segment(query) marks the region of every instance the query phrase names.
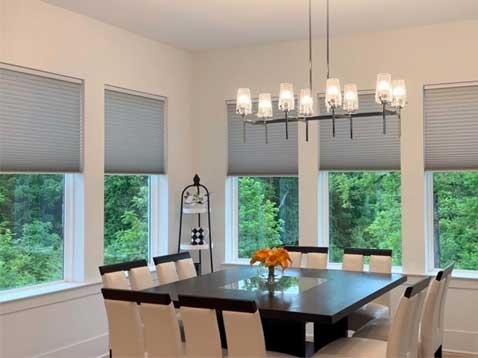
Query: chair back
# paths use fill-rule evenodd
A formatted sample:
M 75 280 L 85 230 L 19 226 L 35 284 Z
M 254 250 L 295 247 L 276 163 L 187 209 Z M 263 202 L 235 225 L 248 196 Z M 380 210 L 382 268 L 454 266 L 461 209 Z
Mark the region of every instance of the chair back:
M 437 274 L 433 280 L 428 291 L 425 305 L 421 321 L 420 333 L 421 347 L 421 357 L 433 356 L 438 349 L 442 346 L 443 342 L 444 318 L 444 312 L 446 299 L 449 283 L 451 279 L 451 274 L 455 264 L 451 264 Z
M 347 271 L 353 271 L 362 272 L 364 268 L 364 255 L 358 249 L 346 248 L 345 247 L 344 252 L 342 264 L 342 270 Z
M 371 272 L 383 274 L 391 274 L 392 270 L 392 250 L 386 249 L 367 249 L 368 253 L 370 257 L 369 264 L 369 271 Z M 390 308 L 391 306 L 391 293 L 387 292 L 372 302 L 384 305 Z
M 187 258 L 176 261 L 176 267 L 179 279 L 180 280 L 188 279 L 194 277 L 198 276 L 197 275 L 196 269 L 193 261 L 192 258 Z
M 418 341 L 420 317 L 422 310 L 426 294 L 426 289 L 431 278 L 427 277 L 413 285 L 408 287 L 400 300 L 395 316 L 392 321 L 389 334 L 387 346 L 387 358 L 416 358 L 418 355 Z
M 328 247 L 303 246 L 284 246 L 285 249 L 289 251 L 289 254 L 293 256 L 297 254 L 294 253 L 300 253 L 301 255 L 299 262 L 301 262 L 303 257 L 305 256 L 306 264 L 306 268 L 317 269 L 326 269 L 328 261 Z
M 144 357 L 144 346 L 143 329 L 141 320 L 135 297 L 135 292 L 130 290 L 108 289 L 103 288 L 102 292 L 104 299 L 108 322 L 110 352 L 112 357 L 128 357 L 135 358 Z
M 188 296 L 183 296 L 179 295 L 180 311 L 185 333 L 186 343 L 186 352 L 187 356 L 196 357 L 222 357 L 222 353 L 221 342 L 215 305 L 215 299 L 202 297 Z
M 161 284 L 165 284 L 197 276 L 193 261 L 190 256 L 189 252 L 182 252 L 180 253 L 154 257 L 153 260 L 157 268 L 158 279 Z
M 102 266 L 99 267 L 99 271 L 102 277 L 103 286 L 104 288 L 121 289 L 128 289 L 130 285 L 128 280 L 126 277 L 125 272 L 136 268 L 147 266 L 146 260 L 136 260 L 132 261 Z
M 134 290 L 142 290 L 153 287 L 154 285 L 152 278 L 151 273 L 148 266 L 143 266 L 141 267 L 133 268 L 128 271 L 128 276 L 130 281 L 131 289 Z
M 228 300 L 226 307 L 223 307 L 223 317 L 226 336 L 228 349 L 228 357 L 266 357 L 266 351 L 264 334 L 260 315 L 255 301 L 243 300 Z
M 184 355 L 179 325 L 175 309 L 169 294 L 154 294 L 143 292 L 139 292 L 137 298 L 140 303 L 140 313 L 142 318 L 144 330 L 144 339 L 145 349 L 149 358 L 158 357 L 178 357 Z

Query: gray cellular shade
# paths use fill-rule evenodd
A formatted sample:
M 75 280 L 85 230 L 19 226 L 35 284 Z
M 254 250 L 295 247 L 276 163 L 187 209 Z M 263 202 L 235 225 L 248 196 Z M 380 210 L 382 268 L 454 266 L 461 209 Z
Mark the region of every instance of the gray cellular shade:
M 252 125 L 248 124 L 246 127 L 246 143 L 243 142 L 243 125 L 240 117 L 235 110 L 235 104 L 231 103 L 227 105 L 228 129 L 228 175 L 232 176 L 289 175 L 298 175 L 297 123 L 289 123 L 289 140 L 285 139 L 285 124 L 268 124 L 268 145 L 265 141 L 265 129 L 263 125 Z M 273 101 L 274 118 L 283 118 L 283 113 L 277 109 L 277 102 Z M 253 104 L 253 110 L 255 114 L 257 110 L 257 104 Z M 295 118 L 295 112 L 291 112 L 290 116 Z
M 425 163 L 425 170 L 455 170 L 478 169 L 478 85 L 466 86 L 452 86 L 445 88 L 424 88 L 424 129 Z
M 162 99 L 142 96 L 110 90 L 105 90 L 105 172 L 109 174 L 161 174 L 165 173 L 164 158 L 164 110 L 165 104 Z
M 348 119 L 336 119 L 336 137 L 332 136 L 332 120 L 320 121 L 320 169 L 329 171 L 356 170 L 400 170 L 400 151 L 399 122 L 396 116 L 387 116 L 387 134 L 383 135 L 382 116 L 373 117 L 353 118 L 353 139 L 350 138 L 350 125 Z M 359 112 L 381 111 L 381 105 L 375 103 L 374 94 L 359 94 Z M 320 113 L 326 114 L 324 98 L 320 96 Z M 340 109 L 337 113 L 345 113 Z
M 0 172 L 21 172 L 58 173 L 80 172 L 82 161 L 82 85 L 80 81 L 72 82 L 4 68 L 0 68 Z

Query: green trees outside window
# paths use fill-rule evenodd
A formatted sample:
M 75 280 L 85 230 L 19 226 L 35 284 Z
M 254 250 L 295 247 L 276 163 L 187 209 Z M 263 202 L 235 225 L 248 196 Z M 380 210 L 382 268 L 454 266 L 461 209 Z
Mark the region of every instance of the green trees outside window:
M 109 264 L 139 259 L 144 259 L 148 260 L 149 246 L 149 177 L 137 175 L 107 175 L 105 178 L 104 192 L 105 197 L 104 210 L 105 215 L 104 236 L 104 263 Z
M 402 250 L 401 229 L 401 207 L 400 172 L 329 172 L 329 243 L 330 249 L 329 253 L 331 262 L 342 262 L 343 248 L 348 247 L 371 248 L 389 248 L 393 250 L 393 265 L 401 265 Z
M 442 268 L 455 261 L 455 269 L 478 270 L 478 172 L 435 172 L 433 176 L 433 215 L 434 227 L 433 231 L 434 249 L 434 262 L 436 268 Z
M 298 177 L 238 177 L 238 183 L 239 206 L 238 210 L 239 221 L 238 244 L 238 258 L 249 258 L 258 249 L 265 247 L 274 247 L 284 245 L 298 245 Z
M 10 289 L 60 280 L 63 278 L 64 197 L 64 175 L 2 174 L 0 178 L 0 290 Z

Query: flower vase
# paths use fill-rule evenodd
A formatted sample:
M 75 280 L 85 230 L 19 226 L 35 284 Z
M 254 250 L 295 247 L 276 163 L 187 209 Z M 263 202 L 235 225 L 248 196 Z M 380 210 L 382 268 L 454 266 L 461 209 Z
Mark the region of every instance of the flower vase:
M 269 285 L 273 285 L 275 282 L 275 277 L 276 279 L 275 272 L 275 266 L 269 266 L 268 269 L 268 273 L 267 282 Z

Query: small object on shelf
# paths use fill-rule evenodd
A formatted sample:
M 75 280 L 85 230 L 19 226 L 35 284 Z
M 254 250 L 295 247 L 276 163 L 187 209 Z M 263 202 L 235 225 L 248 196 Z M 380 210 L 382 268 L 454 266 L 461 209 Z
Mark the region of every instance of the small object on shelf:
M 204 245 L 204 241 L 208 234 L 207 229 L 203 229 L 203 228 L 199 226 L 194 228 L 191 231 L 191 245 Z
M 181 193 L 181 201 L 178 246 L 178 254 L 181 250 L 186 251 L 196 251 L 198 252 L 197 256 L 199 260 L 196 264 L 198 273 L 202 274 L 202 251 L 207 250 L 209 251 L 211 272 L 213 272 L 213 260 L 212 249 L 213 245 L 211 235 L 211 221 L 210 194 L 207 188 L 201 184 L 199 176 L 196 174 L 193 179 L 193 184 L 186 186 Z M 194 214 L 197 218 L 197 224 L 191 230 L 191 238 L 188 244 L 181 243 L 182 238 L 183 214 Z M 203 228 L 201 224 L 202 215 L 207 215 L 207 228 Z M 209 237 L 208 243 L 205 239 Z

